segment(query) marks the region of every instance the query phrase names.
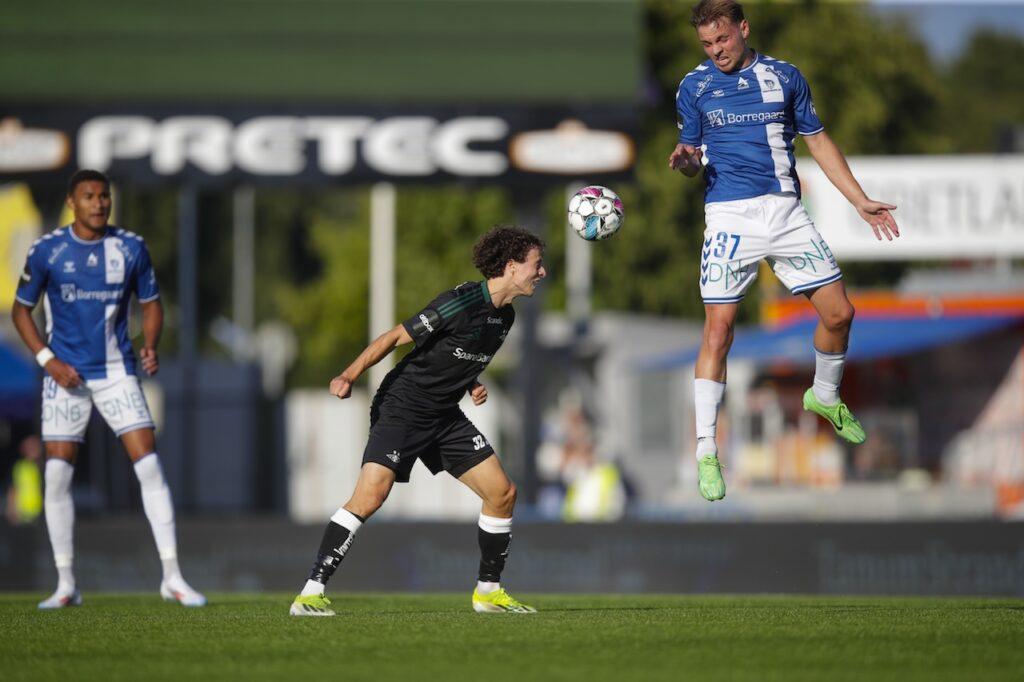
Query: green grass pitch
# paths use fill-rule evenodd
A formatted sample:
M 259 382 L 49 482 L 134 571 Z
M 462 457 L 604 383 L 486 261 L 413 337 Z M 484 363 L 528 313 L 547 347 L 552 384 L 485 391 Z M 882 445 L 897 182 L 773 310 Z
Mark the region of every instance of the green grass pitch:
M 337 594 L 334 600 L 338 618 L 296 618 L 286 615 L 292 594 L 213 594 L 208 608 L 192 610 L 161 602 L 156 595 L 86 594 L 83 607 L 56 612 L 39 612 L 34 605 L 44 595 L 0 594 L 0 668 L 3 680 L 331 680 L 583 680 L 587 682 L 633 680 L 1018 680 L 1024 679 L 1024 600 L 901 598 L 517 595 L 542 610 L 536 615 L 488 615 L 471 613 L 468 593 L 457 595 Z

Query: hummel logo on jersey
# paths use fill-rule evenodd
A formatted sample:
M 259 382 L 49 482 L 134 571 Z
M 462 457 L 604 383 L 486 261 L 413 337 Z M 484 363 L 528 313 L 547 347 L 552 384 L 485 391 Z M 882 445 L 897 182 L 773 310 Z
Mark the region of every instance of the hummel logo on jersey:
M 421 313 L 419 315 L 419 319 L 424 326 L 428 332 L 434 333 L 434 329 L 426 315 Z
M 388 458 L 388 459 L 395 463 L 398 463 L 400 459 L 400 455 L 396 449 L 391 452 L 384 455 Z
M 63 265 L 63 272 L 68 274 L 76 272 L 75 265 L 74 261 L 65 261 Z
M 725 96 L 725 91 L 722 89 L 717 89 L 713 91 L 712 96 L 716 98 Z
M 706 115 L 708 122 L 711 127 L 721 127 L 725 125 L 724 114 L 724 110 L 718 109 L 706 113 Z
M 98 260 L 95 253 L 90 253 L 87 259 L 87 267 L 94 267 L 98 265 Z
M 741 90 L 749 88 L 749 84 L 747 80 L 742 77 L 738 78 L 738 84 L 737 89 Z

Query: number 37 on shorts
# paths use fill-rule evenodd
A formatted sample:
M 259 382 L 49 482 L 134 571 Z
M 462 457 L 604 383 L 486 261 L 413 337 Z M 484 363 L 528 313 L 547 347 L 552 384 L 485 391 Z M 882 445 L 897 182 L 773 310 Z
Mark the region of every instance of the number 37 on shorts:
M 807 292 L 840 279 L 841 273 L 829 247 L 816 229 L 796 197 L 769 195 L 752 199 L 713 203 L 706 206 L 707 227 L 703 236 L 700 264 L 700 290 L 704 303 L 735 303 L 740 301 L 757 277 L 760 260 L 766 260 L 782 283 L 794 294 Z

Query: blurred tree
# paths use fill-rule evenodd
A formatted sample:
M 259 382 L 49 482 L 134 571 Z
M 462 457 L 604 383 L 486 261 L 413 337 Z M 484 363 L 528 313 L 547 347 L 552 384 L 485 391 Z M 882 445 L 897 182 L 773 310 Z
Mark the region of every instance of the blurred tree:
M 946 75 L 946 82 L 950 102 L 943 112 L 947 130 L 953 139 L 952 150 L 958 153 L 990 153 L 996 151 L 1006 151 L 1002 142 L 1013 128 L 1024 125 L 1024 70 L 1019 66 L 1024 58 L 1024 41 L 1018 37 L 986 29 L 974 34 L 966 48 L 951 66 Z
M 369 341 L 368 322 L 370 236 L 368 227 L 370 220 L 368 195 L 364 189 L 333 192 L 311 199 L 293 221 L 308 222 L 309 230 L 296 230 L 292 238 L 306 242 L 296 263 L 304 272 L 316 274 L 278 280 L 271 285 L 273 309 L 264 312 L 281 318 L 293 326 L 300 340 L 302 361 L 297 365 L 290 380 L 299 385 L 322 385 L 353 360 Z M 470 190 L 460 187 L 402 188 L 397 197 L 396 324 L 424 306 L 439 292 L 464 281 L 481 278 L 471 261 L 472 245 L 482 232 L 495 224 L 508 221 L 510 206 L 504 190 L 493 188 Z M 279 215 L 263 217 L 268 221 L 287 218 Z

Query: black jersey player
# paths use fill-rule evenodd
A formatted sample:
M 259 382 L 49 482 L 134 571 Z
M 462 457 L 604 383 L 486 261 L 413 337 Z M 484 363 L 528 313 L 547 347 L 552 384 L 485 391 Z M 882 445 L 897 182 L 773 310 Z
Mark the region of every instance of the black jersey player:
M 406 482 L 417 458 L 434 474 L 444 470 L 474 491 L 483 501 L 477 532 L 481 555 L 478 582 L 471 601 L 475 611 L 529 613 L 535 610 L 513 599 L 499 584 L 509 549 L 516 491 L 485 435 L 480 433 L 457 405 L 467 391 L 477 406 L 487 400 L 487 390 L 477 379 L 502 344 L 516 317 L 511 302 L 519 296 L 531 296 L 538 282 L 545 277 L 542 241 L 530 232 L 514 227 L 496 227 L 478 240 L 473 250 L 473 261 L 485 280 L 465 283 L 441 293 L 421 311 L 372 342 L 346 370 L 330 382 L 331 393 L 344 400 L 360 375 L 397 347 L 414 341 L 415 347 L 386 377 L 372 402 L 371 429 L 354 493 L 328 522 L 310 577 L 290 608 L 291 615 L 334 616 L 324 587 L 346 554 L 359 527 L 383 504 L 395 482 Z

